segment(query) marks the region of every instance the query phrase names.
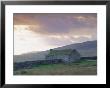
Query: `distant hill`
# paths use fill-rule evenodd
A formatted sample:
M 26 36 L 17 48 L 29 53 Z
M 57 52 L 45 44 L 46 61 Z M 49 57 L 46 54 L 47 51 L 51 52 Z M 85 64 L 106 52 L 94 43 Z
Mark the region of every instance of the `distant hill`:
M 96 40 L 94 41 L 89 41 L 81 43 L 72 44 L 60 47 L 56 48 L 53 49 L 57 50 L 70 49 L 75 49 L 80 53 L 82 57 L 90 57 L 97 56 L 97 41 Z M 49 50 L 45 51 L 37 52 L 30 53 L 19 55 L 15 55 L 14 58 L 14 62 L 21 62 L 28 61 L 41 60 L 45 59 L 45 57 L 49 52 Z
M 82 56 L 83 57 L 88 57 L 97 56 L 97 41 L 96 40 L 94 41 L 89 41 L 81 43 L 79 43 L 68 45 L 61 47 L 55 48 L 56 50 L 69 49 L 74 49 L 78 50 L 78 51 Z
M 48 51 L 43 51 L 41 52 L 34 52 L 20 55 L 14 55 L 14 62 L 19 62 L 28 61 L 41 60 L 45 59 L 45 55 L 46 55 L 50 52 Z

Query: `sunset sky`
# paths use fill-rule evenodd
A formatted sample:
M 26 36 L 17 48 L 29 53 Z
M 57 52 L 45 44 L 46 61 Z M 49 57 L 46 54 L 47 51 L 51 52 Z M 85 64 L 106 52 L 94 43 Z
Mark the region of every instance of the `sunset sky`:
M 70 44 L 77 43 L 81 42 L 88 41 L 96 40 L 97 38 L 97 14 L 95 13 L 14 13 L 14 19 L 13 17 L 14 23 L 14 55 L 17 55 L 30 52 L 37 51 L 44 51 L 49 49 L 58 47 Z

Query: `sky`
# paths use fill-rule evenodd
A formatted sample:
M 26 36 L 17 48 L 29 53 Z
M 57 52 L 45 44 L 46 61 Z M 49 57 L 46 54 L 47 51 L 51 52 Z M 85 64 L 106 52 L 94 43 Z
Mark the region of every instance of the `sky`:
M 19 54 L 27 53 L 35 51 L 43 51 L 58 47 L 59 47 L 71 44 L 78 43 L 82 42 L 89 41 L 97 40 L 97 14 L 95 13 L 14 13 L 13 17 L 14 29 L 14 55 L 21 55 Z

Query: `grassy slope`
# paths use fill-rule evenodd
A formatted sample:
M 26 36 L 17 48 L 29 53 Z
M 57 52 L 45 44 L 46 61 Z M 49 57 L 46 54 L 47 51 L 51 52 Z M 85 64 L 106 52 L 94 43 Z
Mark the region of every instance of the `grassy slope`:
M 35 67 L 31 69 L 24 69 L 16 71 L 14 71 L 14 75 L 96 75 L 97 73 L 97 61 L 95 60 L 87 61 L 89 60 L 80 60 L 80 61 L 69 64 L 55 64 L 41 65 L 37 67 Z

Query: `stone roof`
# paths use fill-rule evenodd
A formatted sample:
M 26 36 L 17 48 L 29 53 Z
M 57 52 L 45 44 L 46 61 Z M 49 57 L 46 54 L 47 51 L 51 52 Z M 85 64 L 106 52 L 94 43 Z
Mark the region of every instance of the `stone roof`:
M 51 49 L 49 55 L 48 53 L 49 57 L 51 55 L 70 55 L 72 53 L 76 53 L 78 52 L 74 49 L 73 51 L 73 49 L 69 49 L 59 50 L 55 50 Z

